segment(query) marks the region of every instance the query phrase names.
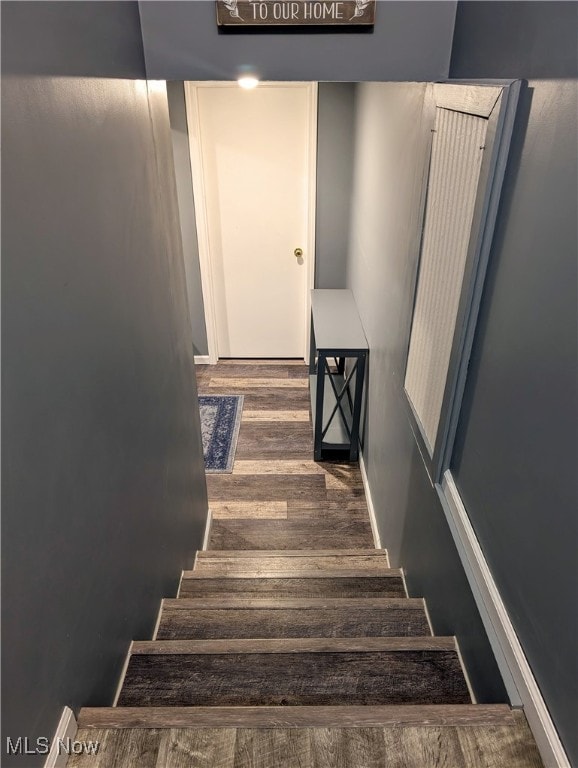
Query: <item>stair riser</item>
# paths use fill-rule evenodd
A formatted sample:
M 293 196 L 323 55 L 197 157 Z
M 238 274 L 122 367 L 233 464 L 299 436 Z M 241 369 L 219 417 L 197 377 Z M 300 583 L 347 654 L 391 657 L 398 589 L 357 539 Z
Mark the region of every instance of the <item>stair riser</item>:
M 203 639 L 301 637 L 357 637 L 388 636 L 397 637 L 430 635 L 429 628 L 424 610 L 398 608 L 381 610 L 360 610 L 350 608 L 327 610 L 306 610 L 301 609 L 283 610 L 254 609 L 242 610 L 189 610 L 164 609 L 156 639 Z
M 265 578 L 220 579 L 216 578 L 190 579 L 183 579 L 178 597 L 238 596 L 243 597 L 309 598 L 320 597 L 346 598 L 406 597 L 402 577 L 393 577 L 293 578 L 287 579 Z
M 346 557 L 362 555 L 366 557 L 370 556 L 379 557 L 387 556 L 387 549 L 378 549 L 364 550 L 360 551 L 355 549 L 317 550 L 307 549 L 309 550 L 286 550 L 282 551 L 272 550 L 268 551 L 265 556 L 270 557 L 316 557 L 335 556 Z M 237 559 L 242 558 L 247 559 L 264 556 L 262 552 L 253 550 L 202 550 L 197 553 L 197 561 L 203 560 L 226 559 Z
M 341 570 L 348 569 L 355 570 L 389 568 L 387 556 L 361 556 L 344 558 L 340 556 L 311 558 L 303 557 L 264 557 L 228 559 L 224 558 L 206 559 L 198 559 L 194 571 L 217 575 L 228 573 L 232 574 L 250 572 L 279 571 L 310 571 L 317 570 L 321 572 L 328 570 Z
M 354 704 L 362 705 L 389 704 L 461 704 L 471 702 L 456 652 L 450 651 L 405 651 L 397 652 L 277 654 L 273 653 L 174 655 L 136 655 L 131 658 L 118 704 L 124 706 L 258 706 Z

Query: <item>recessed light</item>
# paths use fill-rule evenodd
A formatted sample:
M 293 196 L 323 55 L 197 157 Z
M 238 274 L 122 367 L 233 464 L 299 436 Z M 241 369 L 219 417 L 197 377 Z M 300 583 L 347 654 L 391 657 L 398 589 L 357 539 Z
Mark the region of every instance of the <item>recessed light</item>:
M 257 86 L 259 82 L 258 78 L 251 76 L 243 76 L 238 79 L 238 83 L 240 87 L 248 90 L 253 89 Z

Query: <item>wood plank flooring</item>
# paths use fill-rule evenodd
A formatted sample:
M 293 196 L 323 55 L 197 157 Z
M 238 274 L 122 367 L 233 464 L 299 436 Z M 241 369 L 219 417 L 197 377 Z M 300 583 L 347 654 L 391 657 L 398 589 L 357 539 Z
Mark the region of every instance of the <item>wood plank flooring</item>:
M 350 727 L 284 727 L 280 722 L 274 728 L 228 727 L 128 727 L 93 727 L 81 725 L 75 739 L 99 742 L 97 756 L 75 755 L 69 759 L 68 768 L 220 768 L 361 768 L 515 768 L 543 768 L 533 738 L 522 713 L 513 712 L 513 722 L 428 726 L 418 725 Z
M 134 641 L 116 708 L 81 710 L 77 738 L 101 742 L 96 756 L 71 756 L 68 768 L 378 768 L 539 768 L 542 764 L 523 714 L 503 705 L 472 705 L 454 637 L 433 637 L 423 600 L 407 597 L 402 570 L 391 568 L 386 550 L 375 548 L 358 464 L 314 462 L 306 366 L 296 361 L 223 361 L 217 366 L 198 369 L 199 393 L 244 394 L 244 408 L 233 473 L 206 477 L 212 518 L 208 550 L 198 553 L 193 570 L 184 572 L 178 597 L 165 599 L 155 639 Z
M 359 467 L 352 464 L 313 461 L 313 437 L 309 414 L 308 370 L 300 361 L 222 361 L 216 366 L 200 366 L 197 370 L 199 393 L 243 394 L 245 399 L 233 474 L 208 476 L 209 503 L 213 514 L 209 549 L 253 549 L 257 550 L 312 549 L 372 549 L 374 545 Z
M 371 524 L 342 514 L 338 511 L 328 510 L 322 519 L 313 519 L 261 520 L 216 519 L 211 525 L 210 544 L 216 549 L 239 549 L 243 548 L 267 550 L 276 549 L 300 549 L 342 548 L 344 544 L 360 549 L 371 548 Z M 259 490 L 247 486 L 244 490 L 247 496 L 257 494 Z M 282 488 L 278 488 L 278 495 L 283 496 L 285 492 Z M 270 497 L 272 493 L 262 494 Z M 235 489 L 239 494 L 239 486 Z M 308 493 L 303 491 L 304 497 Z

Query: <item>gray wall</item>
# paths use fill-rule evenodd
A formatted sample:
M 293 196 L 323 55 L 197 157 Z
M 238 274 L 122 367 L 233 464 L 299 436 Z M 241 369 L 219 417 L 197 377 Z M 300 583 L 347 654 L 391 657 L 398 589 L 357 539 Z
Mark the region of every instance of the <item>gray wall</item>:
M 18 2 L 2 2 L 2 17 L 10 27 L 2 37 L 2 74 L 78 76 L 141 78 L 145 76 L 143 47 L 137 2 L 103 2 L 99 0 L 69 0 Z M 12 32 L 16 22 L 19 27 L 19 35 Z M 67 29 L 64 36 L 63 29 L 65 23 Z
M 35 55 L 44 76 L 5 76 L 2 88 L 2 340 L 3 354 L 2 377 L 2 616 L 3 752 L 6 736 L 52 737 L 63 706 L 111 704 L 131 638 L 150 638 L 161 598 L 175 593 L 181 569 L 189 564 L 201 541 L 207 506 L 192 358 L 192 345 L 186 299 L 165 87 L 148 88 L 143 81 L 49 77 L 51 48 L 44 63 L 38 50 Z M 2 4 L 2 34 L 15 51 L 28 40 L 31 4 Z M 83 40 L 72 39 L 67 7 L 60 5 L 63 14 L 50 33 L 58 36 L 63 59 L 68 45 L 82 47 Z M 3 757 L 1 765 L 42 765 L 44 757 Z M 127 15 L 112 3 L 104 3 L 110 9 L 111 35 Z M 4 59 L 14 73 L 18 61 Z
M 318 83 L 318 134 L 317 161 L 315 286 L 319 288 L 345 288 L 353 169 L 354 119 L 354 103 L 355 85 L 351 83 Z
M 175 172 L 186 278 L 187 292 L 194 353 L 203 356 L 208 355 L 208 347 L 201 279 L 193 193 L 184 87 L 183 82 L 167 82 L 167 92 L 169 108 Z
M 425 596 L 436 634 L 456 634 L 476 695 L 480 701 L 504 701 L 506 694 L 482 624 L 435 490 L 431 486 L 411 430 L 402 389 L 411 318 L 420 229 L 419 206 L 423 175 L 426 170 L 431 127 L 423 111 L 427 85 L 409 84 L 364 84 L 357 86 L 353 200 L 347 282 L 354 292 L 370 348 L 363 452 L 382 543 L 388 548 L 393 566 L 404 566 L 411 595 Z
M 436 80 L 447 76 L 452 39 L 456 2 L 418 2 L 391 1 L 378 3 L 375 28 L 373 32 L 318 34 L 257 32 L 252 34 L 238 33 L 219 34 L 216 25 L 214 1 L 202 0 L 191 2 L 145 0 L 140 6 L 147 73 L 150 78 L 182 80 L 207 79 L 212 80 L 235 79 L 244 65 L 256 68 L 262 79 L 279 80 L 351 81 L 366 80 Z
M 577 622 L 578 584 L 576 553 L 578 530 L 576 470 L 578 409 L 576 382 L 577 360 L 577 192 L 578 90 L 575 35 L 578 12 L 577 4 L 522 3 L 513 8 L 493 3 L 468 3 L 459 11 L 451 76 L 534 76 L 553 79 L 531 79 L 522 94 L 474 348 L 452 469 L 471 519 L 520 640 L 574 766 L 578 764 L 578 736 L 575 717 L 578 698 Z M 515 51 L 499 43 L 510 37 Z
M 451 78 L 508 78 L 541 79 L 576 78 L 578 65 L 578 48 L 576 44 L 576 26 L 578 22 L 578 5 L 577 1 L 555 0 L 481 0 L 474 3 L 466 1 L 458 3 L 458 11 L 452 49 L 450 72 Z

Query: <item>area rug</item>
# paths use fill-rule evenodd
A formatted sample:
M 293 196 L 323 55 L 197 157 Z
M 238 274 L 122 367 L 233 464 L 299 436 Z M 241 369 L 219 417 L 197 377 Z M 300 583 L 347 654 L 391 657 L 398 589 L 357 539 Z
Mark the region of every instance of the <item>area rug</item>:
M 210 473 L 232 473 L 241 419 L 243 400 L 243 396 L 232 396 L 216 395 L 214 396 L 199 396 L 199 400 L 203 449 L 205 462 L 205 472 Z

